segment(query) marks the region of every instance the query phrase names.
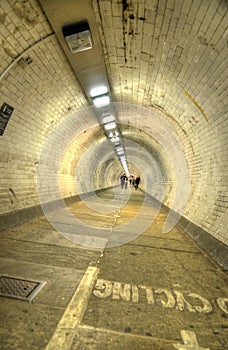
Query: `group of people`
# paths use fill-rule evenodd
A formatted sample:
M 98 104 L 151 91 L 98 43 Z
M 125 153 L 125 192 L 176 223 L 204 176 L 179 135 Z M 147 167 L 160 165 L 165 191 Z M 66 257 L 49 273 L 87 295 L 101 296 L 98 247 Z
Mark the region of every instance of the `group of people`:
M 141 180 L 140 176 L 139 175 L 135 177 L 136 176 L 130 175 L 128 178 L 125 172 L 122 176 L 121 174 L 120 180 L 121 184 L 121 188 L 123 188 L 127 189 L 128 185 L 128 181 L 129 183 L 129 184 L 133 186 L 137 191 L 139 184 Z

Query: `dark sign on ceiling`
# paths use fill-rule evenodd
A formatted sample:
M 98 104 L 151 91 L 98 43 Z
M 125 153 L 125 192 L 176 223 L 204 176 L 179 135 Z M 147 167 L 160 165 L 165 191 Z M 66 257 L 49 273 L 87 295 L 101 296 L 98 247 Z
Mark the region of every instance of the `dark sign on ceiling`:
M 13 112 L 14 108 L 6 103 L 3 103 L 3 104 L 0 109 L 0 136 L 2 136 L 4 132 L 8 122 Z

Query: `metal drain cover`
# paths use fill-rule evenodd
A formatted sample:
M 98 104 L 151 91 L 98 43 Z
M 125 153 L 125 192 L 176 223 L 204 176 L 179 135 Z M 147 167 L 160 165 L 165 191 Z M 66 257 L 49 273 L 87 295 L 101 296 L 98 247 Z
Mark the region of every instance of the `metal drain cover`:
M 14 277 L 5 276 L 1 276 L 0 279 L 0 296 L 15 298 L 28 301 L 31 301 L 45 284 L 45 282 L 33 281 L 23 279 Z

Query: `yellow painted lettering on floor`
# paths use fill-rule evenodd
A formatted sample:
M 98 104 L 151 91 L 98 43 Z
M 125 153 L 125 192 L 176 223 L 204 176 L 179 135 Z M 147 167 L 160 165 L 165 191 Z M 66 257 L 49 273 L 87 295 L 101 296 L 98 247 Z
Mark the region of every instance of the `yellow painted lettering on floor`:
M 160 303 L 164 308 L 173 308 L 175 305 L 175 300 L 171 292 L 167 289 L 159 288 L 161 289 L 156 289 L 155 292 L 157 294 L 165 294 L 166 300 L 167 301 L 165 301 L 161 299 L 156 302 Z

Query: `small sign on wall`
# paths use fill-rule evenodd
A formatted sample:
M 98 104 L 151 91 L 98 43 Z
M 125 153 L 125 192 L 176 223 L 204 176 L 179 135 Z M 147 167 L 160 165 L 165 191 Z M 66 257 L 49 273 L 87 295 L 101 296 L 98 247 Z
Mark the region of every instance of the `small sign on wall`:
M 14 108 L 6 103 L 4 102 L 0 109 L 0 136 L 2 136 L 4 132 L 8 122 L 13 112 Z

